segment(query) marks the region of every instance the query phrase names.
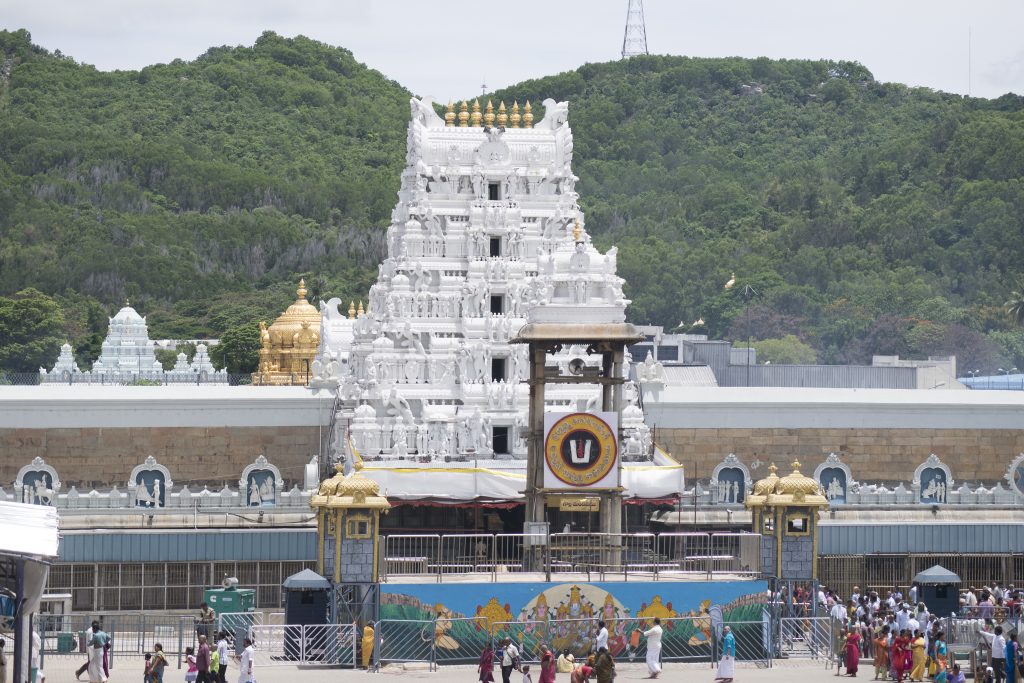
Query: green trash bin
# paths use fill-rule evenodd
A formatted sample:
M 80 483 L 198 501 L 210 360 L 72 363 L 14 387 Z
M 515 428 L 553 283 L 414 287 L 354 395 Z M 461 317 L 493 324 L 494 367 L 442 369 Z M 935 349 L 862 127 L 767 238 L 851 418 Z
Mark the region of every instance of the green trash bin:
M 57 634 L 57 651 L 60 653 L 69 653 L 75 651 L 77 644 L 75 634 L 68 632 L 61 632 Z

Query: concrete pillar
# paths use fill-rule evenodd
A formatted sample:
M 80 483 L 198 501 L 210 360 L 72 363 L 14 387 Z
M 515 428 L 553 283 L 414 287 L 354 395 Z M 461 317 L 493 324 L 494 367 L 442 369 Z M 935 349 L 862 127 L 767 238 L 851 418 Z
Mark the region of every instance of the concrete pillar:
M 544 460 L 544 418 L 545 396 L 544 371 L 546 356 L 546 348 L 539 344 L 529 344 L 530 366 L 530 417 L 528 451 L 526 501 L 526 511 L 525 518 L 527 522 L 540 522 L 545 521 L 544 495 L 538 492 L 543 490 Z

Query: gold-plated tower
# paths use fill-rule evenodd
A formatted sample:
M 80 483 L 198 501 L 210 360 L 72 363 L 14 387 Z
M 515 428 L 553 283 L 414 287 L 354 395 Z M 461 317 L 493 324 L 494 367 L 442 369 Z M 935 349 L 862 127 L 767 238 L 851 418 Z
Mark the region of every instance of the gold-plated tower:
M 519 112 L 519 104 L 515 100 L 512 107 L 512 113 L 510 119 L 512 128 L 519 128 L 520 126 L 521 116 Z
M 470 125 L 474 127 L 480 127 L 482 118 L 480 104 L 478 99 L 474 101 L 472 107 L 472 111 L 470 119 Z
M 446 127 L 453 127 L 454 125 L 456 115 L 454 109 L 454 104 L 451 100 L 447 106 L 445 115 Z
M 459 125 L 461 127 L 467 127 L 469 118 L 468 105 L 467 101 L 463 101 L 460 106 L 460 110 L 458 115 Z
M 488 100 L 483 118 L 484 124 L 487 127 L 493 127 L 495 119 L 494 109 L 491 101 Z
M 533 126 L 534 116 L 532 112 L 532 108 L 530 103 L 528 100 L 525 105 L 523 119 L 523 123 L 525 128 L 532 128 Z
M 508 117 L 506 113 L 505 103 L 502 101 L 499 105 L 498 111 L 497 122 L 499 127 L 504 128 L 507 123 Z

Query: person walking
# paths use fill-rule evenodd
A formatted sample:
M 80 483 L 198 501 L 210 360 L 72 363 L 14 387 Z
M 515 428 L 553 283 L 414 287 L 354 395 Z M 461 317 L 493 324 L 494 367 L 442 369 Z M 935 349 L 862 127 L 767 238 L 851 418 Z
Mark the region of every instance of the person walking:
M 911 644 L 912 656 L 912 667 L 909 675 L 910 681 L 923 681 L 925 674 L 926 655 L 925 655 L 926 643 L 922 632 L 918 629 L 914 634 Z
M 571 674 L 574 668 L 575 660 L 571 652 L 566 648 L 560 654 L 556 661 L 556 669 L 557 673 L 569 673 Z
M 108 679 L 105 674 L 103 665 L 105 640 L 104 635 L 100 628 L 98 621 L 94 621 L 91 628 L 93 634 L 87 646 L 88 654 L 89 658 L 88 663 L 88 678 L 91 683 L 103 683 Z
M 1012 631 L 1006 640 L 1005 653 L 1005 659 L 1006 665 L 1005 674 L 1007 683 L 1015 683 L 1020 680 L 1018 661 L 1019 650 L 1016 631 Z
M 238 683 L 254 683 L 253 670 L 253 658 L 254 652 L 251 638 L 245 638 L 244 643 L 244 649 L 239 657 L 239 674 Z
M 858 629 L 851 628 L 847 637 L 845 654 L 846 658 L 846 674 L 852 677 L 856 677 L 859 667 L 859 662 L 861 655 L 861 637 Z
M 160 643 L 155 643 L 153 655 L 151 663 L 152 683 L 163 683 L 163 676 L 165 668 L 168 662 L 165 654 Z
M 218 635 L 217 647 L 218 667 L 215 679 L 217 683 L 226 683 L 226 674 L 228 666 L 228 653 L 227 632 L 222 630 Z
M 889 666 L 889 627 L 884 625 L 874 639 L 874 660 L 875 674 L 874 679 L 878 680 L 880 675 L 883 681 L 888 678 Z
M 555 683 L 556 677 L 556 671 L 555 658 L 549 647 L 543 643 L 540 648 L 541 649 L 540 666 L 540 676 L 537 683 Z
M 661 643 L 663 632 L 660 622 L 660 618 L 654 617 L 652 628 L 643 632 L 643 634 L 647 640 L 647 649 L 646 662 L 649 673 L 649 678 L 654 679 L 660 675 L 662 668 L 660 663 Z
M 502 643 L 503 649 L 501 661 L 502 683 L 511 683 L 511 673 L 518 666 L 519 652 L 515 645 L 512 642 L 510 638 L 506 637 Z
M 940 631 L 935 636 L 934 650 L 936 667 L 934 679 L 935 683 L 947 683 L 947 647 L 944 638 L 944 633 Z M 955 671 L 959 672 L 958 667 L 954 667 Z
M 478 679 L 480 683 L 493 683 L 494 653 L 489 641 L 484 646 L 478 664 Z
M 722 652 L 715 680 L 722 683 L 729 683 L 733 680 L 735 673 L 735 638 L 729 626 L 725 626 L 722 647 Z
M 77 669 L 75 674 L 76 680 L 80 680 L 81 675 L 87 671 L 89 664 L 90 645 L 94 631 L 92 625 L 98 623 L 94 621 L 84 633 L 84 645 L 86 656 L 86 661 Z
M 206 635 L 200 635 L 198 638 L 198 649 L 196 655 L 197 683 L 212 683 L 210 676 L 211 652 Z

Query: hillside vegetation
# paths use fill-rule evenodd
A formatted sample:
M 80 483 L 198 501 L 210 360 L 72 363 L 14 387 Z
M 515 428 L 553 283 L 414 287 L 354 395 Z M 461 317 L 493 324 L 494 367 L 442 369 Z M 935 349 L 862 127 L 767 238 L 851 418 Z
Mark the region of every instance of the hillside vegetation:
M 703 318 L 711 335 L 765 341 L 782 356 L 805 358 L 810 346 L 820 362 L 864 362 L 874 353 L 959 354 L 962 369 L 1024 368 L 1024 338 L 1003 307 L 1024 271 L 1024 104 L 1015 94 L 985 101 L 875 81 L 865 67 L 848 62 L 650 57 L 600 64 L 524 83 L 493 95 L 508 100 L 568 99 L 575 138 L 575 170 L 588 229 L 603 248 L 617 243 L 633 321 L 674 326 Z M 409 92 L 353 59 L 350 52 L 301 37 L 289 39 L 265 32 L 252 47 L 213 48 L 197 60 L 108 73 L 34 47 L 26 31 L 0 32 L 0 296 L 0 331 L 19 300 L 50 298 L 57 304 L 46 346 L 55 359 L 60 337 L 70 338 L 82 360 L 96 356 L 108 315 L 128 299 L 149 319 L 153 337 L 213 337 L 254 330 L 256 319 L 274 316 L 294 297 L 294 281 L 304 274 L 316 295 L 360 299 L 373 279 L 403 165 Z M 6 368 L 20 369 L 16 358 L 0 353 Z M 722 289 L 734 271 L 737 285 Z

